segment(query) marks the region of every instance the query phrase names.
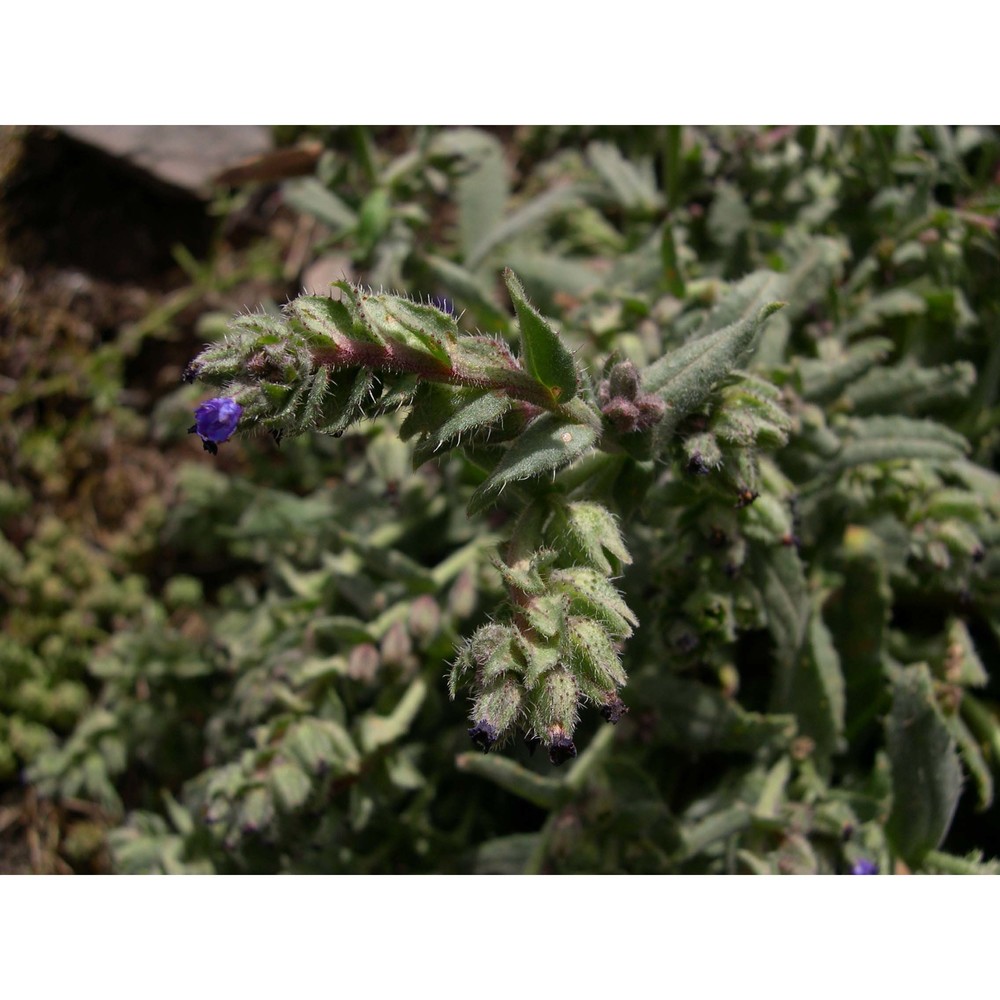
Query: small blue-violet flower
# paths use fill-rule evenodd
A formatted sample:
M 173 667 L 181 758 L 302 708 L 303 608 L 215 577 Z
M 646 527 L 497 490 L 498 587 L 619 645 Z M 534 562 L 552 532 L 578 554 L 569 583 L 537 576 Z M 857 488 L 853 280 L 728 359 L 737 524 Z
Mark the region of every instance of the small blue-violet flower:
M 197 433 L 202 439 L 204 449 L 214 455 L 218 452 L 217 445 L 229 439 L 235 431 L 243 412 L 243 407 L 232 398 L 223 397 L 211 399 L 200 405 L 195 411 L 196 423 L 189 429 L 189 433 Z
M 499 735 L 497 729 L 486 720 L 481 720 L 467 731 L 474 745 L 485 753 L 497 742 Z
M 878 866 L 873 862 L 867 859 L 863 858 L 854 863 L 849 874 L 856 875 L 878 875 Z

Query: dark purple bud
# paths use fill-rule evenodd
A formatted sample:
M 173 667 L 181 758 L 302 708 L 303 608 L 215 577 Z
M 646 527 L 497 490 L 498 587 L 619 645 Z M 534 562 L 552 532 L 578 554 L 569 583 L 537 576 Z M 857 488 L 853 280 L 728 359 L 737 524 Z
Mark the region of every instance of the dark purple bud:
M 696 451 L 690 458 L 686 467 L 687 474 L 701 476 L 708 475 L 711 471 L 711 469 L 702 456 L 701 452 Z
M 182 381 L 188 383 L 192 383 L 197 379 L 199 372 L 199 365 L 195 362 L 190 362 L 185 368 L 182 373 L 181 378 Z
M 549 758 L 551 763 L 556 766 L 560 766 L 568 760 L 577 757 L 577 750 L 573 741 L 568 735 L 563 733 L 554 736 L 549 747 Z
M 608 380 L 608 396 L 613 397 L 623 397 L 630 400 L 635 400 L 639 394 L 640 388 L 640 379 L 638 370 L 633 362 L 626 360 L 615 364 L 610 370 Z
M 663 419 L 666 411 L 666 404 L 660 397 L 652 394 L 644 394 L 637 397 L 636 402 L 639 409 L 639 424 L 641 428 L 651 427 Z
M 232 398 L 225 397 L 208 400 L 195 410 L 196 423 L 188 433 L 196 433 L 201 437 L 205 449 L 213 454 L 217 453 L 217 444 L 222 443 L 229 439 L 235 431 L 243 412 L 243 407 Z
M 854 863 L 849 874 L 856 875 L 876 875 L 879 873 L 878 866 L 873 862 L 867 859 L 863 858 Z
M 633 401 L 623 397 L 612 397 L 601 409 L 602 413 L 616 429 L 623 433 L 628 433 L 636 430 L 639 419 L 639 410 Z
M 495 727 L 485 720 L 481 720 L 474 726 L 467 731 L 474 745 L 485 753 L 489 751 L 496 742 L 499 735 Z
M 601 714 L 606 721 L 612 724 L 617 724 L 628 711 L 628 708 L 617 695 L 611 694 L 601 709 Z

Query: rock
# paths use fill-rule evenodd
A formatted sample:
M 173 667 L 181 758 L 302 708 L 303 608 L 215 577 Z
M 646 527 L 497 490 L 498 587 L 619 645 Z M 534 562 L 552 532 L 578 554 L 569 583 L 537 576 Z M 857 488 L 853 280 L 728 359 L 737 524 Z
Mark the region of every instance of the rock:
M 61 131 L 74 140 L 94 148 L 159 182 L 194 197 L 204 199 L 209 197 L 216 179 L 234 165 L 270 150 L 272 143 L 270 129 L 261 126 L 91 126 L 63 126 Z

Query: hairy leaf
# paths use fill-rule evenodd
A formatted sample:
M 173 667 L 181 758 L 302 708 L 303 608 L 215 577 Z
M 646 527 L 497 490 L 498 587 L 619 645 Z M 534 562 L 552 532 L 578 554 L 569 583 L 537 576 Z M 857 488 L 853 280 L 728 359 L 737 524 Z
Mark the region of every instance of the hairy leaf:
M 495 503 L 503 489 L 512 483 L 553 472 L 577 458 L 591 448 L 598 438 L 595 428 L 586 425 L 569 423 L 551 414 L 543 414 L 532 423 L 525 432 L 506 452 L 486 481 L 476 489 L 469 504 L 469 514 L 476 513 Z
M 511 270 L 504 270 L 504 278 L 518 317 L 524 353 L 525 368 L 530 374 L 549 389 L 555 402 L 565 403 L 574 397 L 577 391 L 577 372 L 572 356 L 562 343 L 554 329 L 528 302 L 521 283 Z
M 886 828 L 895 848 L 909 864 L 918 864 L 928 852 L 940 846 L 950 826 L 961 790 L 962 778 L 955 742 L 936 702 L 930 672 L 924 663 L 901 669 L 893 685 L 892 708 L 886 723 L 887 747 L 892 766 L 893 808 Z
M 698 338 L 666 356 L 646 370 L 643 377 L 644 390 L 658 394 L 667 405 L 666 415 L 656 428 L 657 440 L 662 447 L 681 419 L 702 404 L 715 385 L 731 371 L 751 348 L 758 332 L 766 319 L 782 306 L 778 303 L 771 303 L 753 314 L 717 331 Z

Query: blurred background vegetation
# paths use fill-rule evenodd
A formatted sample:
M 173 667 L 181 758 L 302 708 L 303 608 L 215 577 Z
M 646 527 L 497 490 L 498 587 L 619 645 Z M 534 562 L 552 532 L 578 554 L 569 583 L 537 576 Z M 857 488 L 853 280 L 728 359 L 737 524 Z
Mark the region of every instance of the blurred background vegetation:
M 980 860 L 1000 854 L 993 785 L 1000 763 L 1000 496 L 996 464 L 1000 437 L 1000 136 L 994 128 L 281 128 L 237 156 L 216 133 L 199 132 L 194 143 L 220 153 L 201 179 L 170 175 L 167 152 L 136 156 L 95 135 L 18 127 L 0 138 L 0 872 L 516 872 L 848 871 L 865 858 L 888 870 L 993 870 Z M 476 470 L 460 462 L 415 468 L 391 417 L 333 438 L 244 439 L 211 458 L 186 433 L 205 391 L 180 383 L 185 364 L 239 312 L 278 309 L 292 296 L 344 277 L 454 307 L 466 329 L 506 332 L 511 321 L 498 273 L 513 266 L 539 308 L 558 319 L 582 362 L 597 369 L 613 351 L 646 365 L 690 336 L 735 281 L 762 268 L 781 275 L 788 306 L 769 323 L 752 371 L 781 389 L 794 433 L 761 474 L 789 517 L 783 561 L 771 561 L 773 524 L 740 521 L 731 504 L 689 487 L 683 462 L 661 470 L 628 537 L 636 563 L 622 582 L 643 626 L 626 649 L 631 712 L 616 730 L 585 722 L 581 758 L 563 774 L 519 747 L 486 758 L 469 753 L 465 705 L 448 701 L 444 677 L 457 642 L 485 620 L 502 588 L 489 559 L 507 515 L 465 518 Z M 773 585 L 793 581 L 812 623 L 799 673 L 785 663 Z

